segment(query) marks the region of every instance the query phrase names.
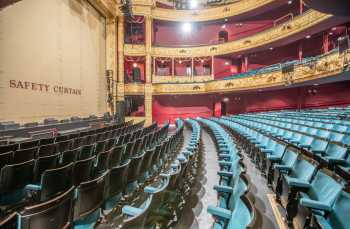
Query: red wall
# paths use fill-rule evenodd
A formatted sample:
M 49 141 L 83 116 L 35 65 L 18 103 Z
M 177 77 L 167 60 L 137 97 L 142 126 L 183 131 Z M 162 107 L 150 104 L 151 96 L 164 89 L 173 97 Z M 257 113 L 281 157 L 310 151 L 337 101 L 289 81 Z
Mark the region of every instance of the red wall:
M 185 118 L 190 117 L 194 118 L 200 116 L 205 117 L 209 117 L 213 115 L 213 110 L 216 103 L 225 97 L 229 98 L 226 109 L 229 114 L 235 114 L 249 112 L 254 112 L 274 110 L 322 107 L 341 105 L 346 105 L 350 104 L 350 81 L 313 86 L 283 89 L 270 91 L 256 91 L 236 93 L 227 94 L 205 95 L 176 95 L 172 96 L 168 95 L 154 96 L 153 103 L 153 120 L 162 123 L 168 120 L 174 121 L 176 118 L 181 117 Z

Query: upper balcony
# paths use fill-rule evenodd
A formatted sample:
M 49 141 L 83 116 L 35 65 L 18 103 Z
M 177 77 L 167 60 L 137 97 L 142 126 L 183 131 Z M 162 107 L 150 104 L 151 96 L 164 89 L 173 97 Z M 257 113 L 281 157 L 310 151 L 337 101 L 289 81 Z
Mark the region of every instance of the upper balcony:
M 156 7 L 151 9 L 149 8 L 150 0 L 137 0 L 133 2 L 133 13 L 136 15 L 152 15 L 153 18 L 158 20 L 175 21 L 188 21 L 188 22 L 217 20 L 229 17 L 235 17 L 239 16 L 242 17 L 254 15 L 258 14 L 279 6 L 288 2 L 287 0 L 254 0 L 228 1 L 229 4 L 223 4 L 219 6 L 204 8 L 185 10 L 177 10 L 172 7 L 157 7 L 161 4 L 166 6 L 167 2 L 163 2 L 159 4 L 155 3 Z
M 205 82 L 189 83 L 185 82 L 179 83 L 158 83 L 152 85 L 152 91 L 153 95 L 170 94 L 190 94 L 213 93 L 219 93 L 257 89 L 284 86 L 291 86 L 310 81 L 325 80 L 331 81 L 350 73 L 350 50 L 340 51 L 336 49 L 326 54 L 311 58 L 306 58 L 300 61 L 289 62 L 273 66 L 273 67 L 257 71 L 251 71 L 236 77 L 219 80 Z M 125 89 L 125 94 L 142 94 L 141 88 L 131 87 L 128 85 Z

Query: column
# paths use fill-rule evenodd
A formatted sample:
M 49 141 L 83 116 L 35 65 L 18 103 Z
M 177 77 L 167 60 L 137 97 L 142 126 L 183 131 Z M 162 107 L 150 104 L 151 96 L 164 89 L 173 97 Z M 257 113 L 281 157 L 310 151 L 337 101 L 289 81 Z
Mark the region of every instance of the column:
M 115 109 L 117 94 L 117 86 L 115 83 L 117 82 L 117 78 L 116 57 L 116 20 L 113 18 L 108 18 L 106 22 L 106 69 L 110 72 L 112 79 L 111 77 L 112 82 L 110 83 L 111 89 L 110 93 L 112 97 L 112 101 L 108 105 L 109 110 L 113 115 L 116 111 Z
M 194 60 L 195 59 L 191 58 L 191 76 L 193 82 L 194 76 Z
M 153 75 L 156 75 L 156 59 L 154 56 L 153 61 Z
M 303 4 L 303 0 L 300 0 L 299 3 L 299 14 L 303 14 L 304 8 Z
M 303 57 L 303 47 L 302 42 L 299 42 L 298 49 L 298 60 L 301 61 Z
M 175 60 L 174 59 L 176 58 L 172 58 L 172 69 L 171 67 L 172 73 L 171 72 L 172 76 L 173 78 L 175 74 L 175 66 L 174 62 Z
M 146 14 L 145 19 L 145 31 L 146 35 L 145 39 L 146 59 L 146 74 L 145 95 L 145 116 L 146 124 L 148 125 L 152 123 L 152 69 L 151 65 L 152 61 L 151 53 L 152 39 L 152 17 Z
M 213 81 L 214 79 L 214 56 L 212 56 L 211 59 L 211 75 Z
M 117 101 L 124 101 L 124 16 L 119 16 L 118 19 L 118 35 L 117 33 L 118 39 L 117 49 L 118 51 L 118 74 L 117 93 Z
M 323 53 L 327 53 L 329 50 L 329 36 L 328 32 L 324 32 L 323 37 L 323 47 L 322 45 L 323 49 Z
M 149 15 L 145 16 L 145 27 L 146 37 L 145 41 L 146 53 L 146 83 L 150 83 L 152 82 L 152 78 L 151 63 L 152 63 L 151 56 L 152 36 L 152 20 L 151 16 L 147 16 Z

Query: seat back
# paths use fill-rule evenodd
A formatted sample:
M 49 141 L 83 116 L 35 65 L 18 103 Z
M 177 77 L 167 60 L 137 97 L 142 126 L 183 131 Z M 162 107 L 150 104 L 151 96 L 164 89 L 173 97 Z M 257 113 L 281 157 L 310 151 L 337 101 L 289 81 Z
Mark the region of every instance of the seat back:
M 296 162 L 298 155 L 299 154 L 295 153 L 292 151 L 288 149 L 287 149 L 284 154 L 282 158 L 282 160 L 283 164 L 289 167 L 293 167 L 294 163 Z
M 121 193 L 125 190 L 127 183 L 128 171 L 130 163 L 130 160 L 128 160 L 123 164 L 119 166 L 113 167 L 110 170 L 108 181 L 107 192 L 108 193 L 106 199 L 112 198 L 113 197 Z
M 141 167 L 141 172 L 140 170 L 141 174 L 142 174 L 150 170 L 151 165 L 153 156 L 155 152 L 155 148 L 151 149 L 145 151 L 145 155 L 143 159 Z
M 55 145 L 57 145 L 57 151 L 61 153 L 71 149 L 73 145 L 73 140 L 68 140 L 66 141 L 62 141 Z
M 7 152 L 14 151 L 18 150 L 19 148 L 19 144 L 11 144 L 7 145 L 0 145 L 0 154 Z
M 40 201 L 46 201 L 69 190 L 73 185 L 73 163 L 69 164 L 58 168 L 45 170 L 41 177 L 41 186 Z
M 85 145 L 81 147 L 78 157 L 78 160 L 82 160 L 92 157 L 94 154 L 94 144 L 89 144 L 91 145 Z
M 121 163 L 122 157 L 124 153 L 126 148 L 125 145 L 120 145 L 122 146 L 116 146 L 112 148 L 109 152 L 109 163 L 108 167 L 111 168 L 117 166 Z
M 135 181 L 139 179 L 140 175 L 141 167 L 143 159 L 145 155 L 145 151 L 144 153 L 136 157 L 131 158 L 131 160 L 128 175 L 128 184 Z
M 326 153 L 327 156 L 331 156 L 332 158 L 343 159 L 345 158 L 348 151 L 349 150 L 345 147 L 338 145 L 339 144 L 330 143 L 327 148 Z
M 94 168 L 94 177 L 100 176 L 102 174 L 108 169 L 109 153 L 110 152 L 106 151 L 98 154 L 96 160 L 96 164 Z
M 6 165 L 1 169 L 0 176 L 0 194 L 8 193 L 22 188 L 28 184 L 31 183 L 33 178 L 34 160 L 29 161 L 17 164 Z
M 19 228 L 18 221 L 19 218 L 17 213 L 15 212 L 13 213 L 1 220 L 0 221 L 0 228 L 5 229 L 15 229 Z
M 93 170 L 93 166 L 95 162 L 96 156 L 92 156 L 92 157 L 83 160 L 79 160 L 74 163 L 73 168 L 73 182 L 75 186 L 77 186 L 81 183 L 87 181 L 91 179 Z
M 122 161 L 125 161 L 131 158 L 132 152 L 135 144 L 135 140 L 134 142 L 130 142 L 126 144 L 125 152 L 124 153 L 122 159 Z
M 318 171 L 313 180 L 312 181 L 311 186 L 308 191 L 308 194 L 311 199 L 324 202 L 330 205 L 332 205 L 338 194 L 339 194 L 343 187 L 343 185 L 339 183 L 330 176 L 329 176 L 325 173 L 322 171 Z
M 15 151 L 13 157 L 13 162 L 11 162 L 15 164 L 25 162 L 30 160 L 35 159 L 36 155 L 37 155 L 38 149 L 37 147 L 33 148 L 32 148 L 20 150 Z
M 14 152 L 10 151 L 12 152 L 8 152 L 0 154 L 0 171 L 2 167 L 3 168 L 5 165 L 12 164 Z
M 105 148 L 106 141 L 100 141 L 96 143 L 95 146 L 95 154 L 97 154 L 101 152 L 104 152 Z
M 39 140 L 31 140 L 33 141 L 28 141 L 20 143 L 20 144 L 19 148 L 22 149 L 26 149 L 31 148 L 38 147 L 39 143 Z
M 39 144 L 40 146 L 44 145 L 53 144 L 55 140 L 55 138 L 53 137 L 49 138 L 44 138 L 39 140 Z
M 301 155 L 299 155 L 299 156 L 295 163 L 291 172 L 290 176 L 296 178 L 303 180 L 307 182 L 310 182 L 316 170 L 316 166 L 304 159 L 303 159 Z
M 78 157 L 80 152 L 80 148 L 78 148 L 76 149 L 68 150 L 62 153 L 61 155 L 61 159 L 60 163 L 63 165 L 64 165 L 74 162 L 78 160 Z
M 55 144 L 49 144 L 47 145 L 43 145 L 39 146 L 38 152 L 38 156 L 41 157 L 52 155 L 56 153 L 57 152 L 57 148 Z
M 77 188 L 77 198 L 75 202 L 74 213 L 74 220 L 77 220 L 93 212 L 101 207 L 104 201 L 104 196 L 106 184 L 106 178 L 107 172 L 105 172 L 95 179 L 84 182 L 81 183 Z
M 42 173 L 46 170 L 51 169 L 55 169 L 57 166 L 59 162 L 60 155 L 57 153 L 58 154 L 43 157 L 39 157 L 39 158 L 35 160 L 34 173 L 34 183 L 38 183 L 40 181 Z
M 348 221 L 350 209 L 350 193 L 343 191 L 338 195 L 338 196 L 332 208 L 332 210 L 329 217 L 329 221 L 332 228 L 343 229 L 349 228 L 349 221 Z
M 21 229 L 47 229 L 45 228 L 55 229 L 70 228 L 72 225 L 73 208 L 74 196 L 74 186 L 55 198 L 43 203 L 37 205 L 26 207 L 24 209 L 20 214 L 20 219 Z

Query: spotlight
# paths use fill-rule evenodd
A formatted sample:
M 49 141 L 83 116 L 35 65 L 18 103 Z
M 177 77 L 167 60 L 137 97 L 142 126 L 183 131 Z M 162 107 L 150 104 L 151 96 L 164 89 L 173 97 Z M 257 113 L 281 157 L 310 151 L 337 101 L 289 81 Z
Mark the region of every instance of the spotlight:
M 137 67 L 137 63 L 133 63 L 133 67 L 136 68 Z
M 333 31 L 337 30 L 337 28 L 335 27 L 333 27 L 332 30 Z
M 186 33 L 190 33 L 192 29 L 192 27 L 191 23 L 187 22 L 186 22 L 182 24 L 182 31 Z
M 223 102 L 226 102 L 224 103 L 229 102 L 229 98 L 225 97 L 224 99 L 223 97 Z
M 329 35 L 333 35 L 333 33 L 331 32 L 329 32 Z
M 191 0 L 190 3 L 190 9 L 194 9 L 198 7 L 198 3 L 197 0 Z

